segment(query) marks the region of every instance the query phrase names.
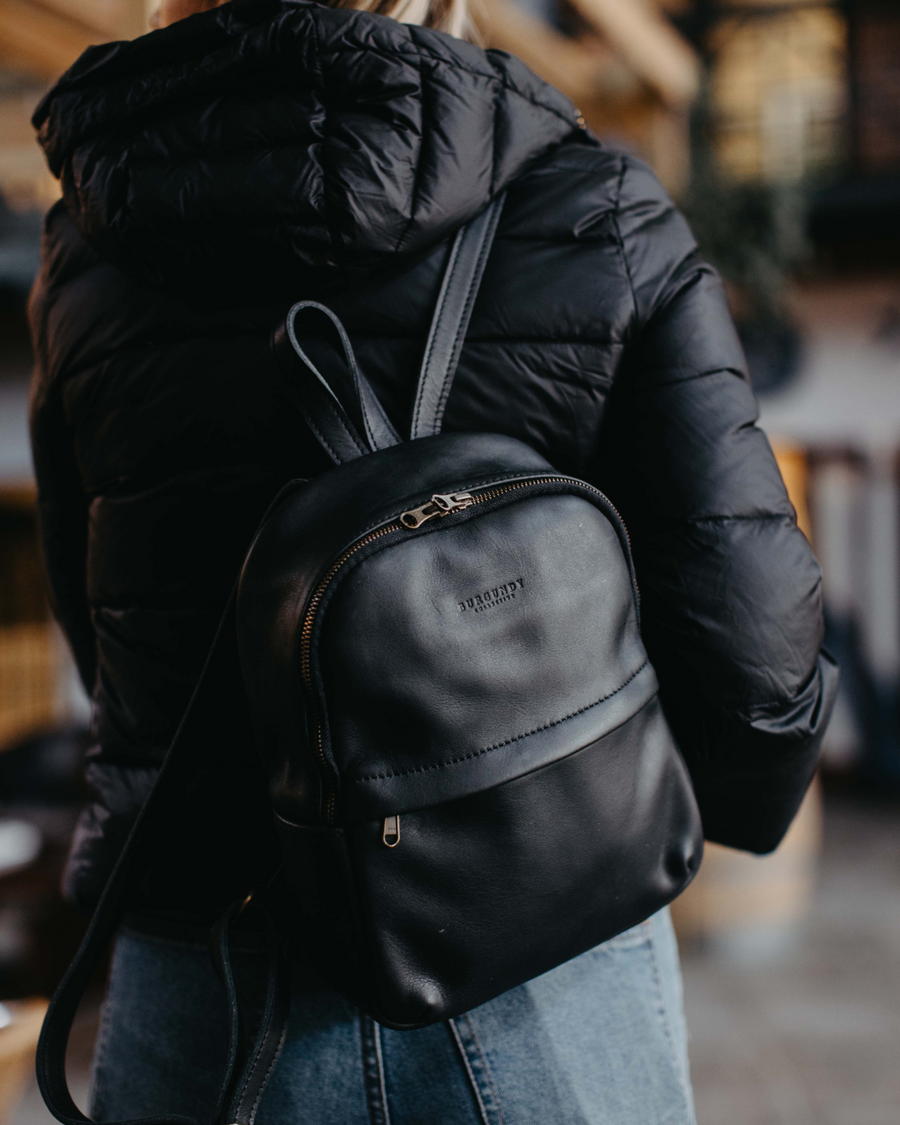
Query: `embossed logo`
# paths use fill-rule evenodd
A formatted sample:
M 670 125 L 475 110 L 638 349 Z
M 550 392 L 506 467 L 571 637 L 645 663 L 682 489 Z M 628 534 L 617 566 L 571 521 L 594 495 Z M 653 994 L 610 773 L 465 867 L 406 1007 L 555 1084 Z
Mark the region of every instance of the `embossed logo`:
M 480 613 L 514 599 L 524 587 L 524 578 L 520 577 L 500 585 L 485 590 L 457 603 L 459 612 L 469 612 Z

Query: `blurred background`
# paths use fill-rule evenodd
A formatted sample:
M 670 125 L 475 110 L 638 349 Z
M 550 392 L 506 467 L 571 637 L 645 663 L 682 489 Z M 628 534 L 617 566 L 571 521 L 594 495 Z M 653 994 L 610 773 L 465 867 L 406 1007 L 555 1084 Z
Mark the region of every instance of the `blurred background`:
M 785 843 L 763 860 L 711 846 L 698 879 L 673 908 L 685 957 L 685 984 L 699 1125 L 895 1125 L 900 1119 L 900 353 L 900 0 L 472 0 L 483 42 L 512 52 L 574 99 L 594 132 L 625 144 L 650 162 L 688 215 L 703 249 L 725 278 L 768 431 L 802 524 L 824 567 L 830 646 L 842 663 L 842 686 L 819 777 Z M 0 0 L 0 1125 L 42 1125 L 48 1121 L 31 1078 L 33 1051 L 44 1005 L 85 926 L 58 899 L 59 876 L 81 795 L 79 772 L 89 707 L 46 605 L 38 551 L 27 427 L 28 343 L 24 306 L 38 260 L 41 215 L 57 196 L 28 122 L 42 92 L 89 44 L 143 33 L 154 0 Z M 96 996 L 81 1018 L 70 1057 L 73 1086 L 84 1095 L 97 1008 Z

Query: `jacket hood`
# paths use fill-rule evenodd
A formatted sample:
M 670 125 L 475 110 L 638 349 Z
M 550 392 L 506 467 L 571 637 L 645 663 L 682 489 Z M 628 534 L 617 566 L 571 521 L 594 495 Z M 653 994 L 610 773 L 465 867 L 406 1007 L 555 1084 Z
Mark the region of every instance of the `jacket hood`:
M 358 11 L 327 8 L 304 0 L 234 0 L 226 5 L 133 40 L 88 49 L 42 101 L 33 120 L 52 172 L 62 181 L 64 204 L 79 231 L 102 255 L 162 288 L 257 286 L 261 298 L 289 282 L 294 291 L 308 280 L 371 272 L 396 254 L 414 253 L 443 238 L 474 216 L 530 164 L 559 144 L 582 135 L 573 103 L 504 52 L 486 51 L 438 32 Z

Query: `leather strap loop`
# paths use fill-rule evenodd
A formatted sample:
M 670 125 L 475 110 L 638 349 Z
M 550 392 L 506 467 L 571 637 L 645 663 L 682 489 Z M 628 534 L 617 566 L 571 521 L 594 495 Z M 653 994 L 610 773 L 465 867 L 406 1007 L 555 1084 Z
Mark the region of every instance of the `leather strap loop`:
M 290 389 L 296 392 L 294 398 L 309 427 L 321 446 L 335 464 L 341 464 L 362 455 L 397 444 L 401 441 L 370 385 L 360 371 L 348 336 L 338 317 L 324 305 L 313 301 L 300 301 L 291 308 L 283 326 L 278 329 L 273 339 L 273 346 L 282 364 L 291 376 Z M 337 333 L 350 377 L 349 410 L 333 387 L 341 382 L 334 378 L 330 381 L 320 370 L 300 341 L 296 329 L 297 315 L 313 311 L 325 315 Z
M 426 347 L 416 395 L 411 432 L 412 439 L 440 434 L 444 412 L 478 291 L 506 197 L 504 193 L 493 201 L 481 215 L 460 230 L 455 240 L 446 269 Z
M 237 673 L 234 639 L 236 597 L 232 592 L 196 689 L 161 767 L 158 778 L 133 827 L 96 908 L 85 936 L 47 1011 L 37 1049 L 36 1068 L 39 1088 L 50 1113 L 64 1125 L 90 1125 L 90 1121 L 75 1104 L 68 1088 L 65 1070 L 66 1047 L 79 1004 L 120 924 L 130 896 L 149 863 L 153 825 L 165 825 L 167 804 L 182 788 L 194 761 L 191 748 L 202 747 L 214 726 L 220 690 Z M 228 1058 L 213 1125 L 252 1125 L 257 1105 L 283 1040 L 289 1002 L 286 970 L 275 927 L 263 905 L 269 944 L 269 976 L 263 1018 L 241 1075 L 234 1081 L 240 1043 L 239 1005 L 233 978 L 228 941 L 231 924 L 241 909 L 240 901 L 228 908 L 211 935 L 213 959 L 227 993 L 230 1025 Z M 110 1123 L 110 1125 L 201 1125 L 193 1119 L 179 1114 Z
M 266 993 L 259 1025 L 252 1047 L 247 1053 L 244 1068 L 234 1083 L 230 1101 L 222 1118 L 223 1125 L 253 1125 L 260 1102 L 284 1043 L 290 1006 L 289 974 L 284 946 L 272 914 L 263 906 L 268 952 L 268 964 Z M 223 1088 L 223 1093 L 229 1089 L 227 1083 Z
M 218 1097 L 213 1122 L 221 1121 L 238 1057 L 241 1033 L 239 1002 L 231 962 L 229 941 L 231 925 L 236 916 L 240 914 L 243 904 L 235 900 L 214 925 L 210 933 L 209 947 L 211 959 L 226 993 L 229 1017 L 229 1037 L 225 1076 Z

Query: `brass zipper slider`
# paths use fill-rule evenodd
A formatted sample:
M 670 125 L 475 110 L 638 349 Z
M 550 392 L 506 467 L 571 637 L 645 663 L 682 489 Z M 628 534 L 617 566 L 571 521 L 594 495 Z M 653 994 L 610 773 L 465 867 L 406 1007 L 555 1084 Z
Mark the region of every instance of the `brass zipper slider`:
M 400 841 L 400 819 L 398 815 L 389 816 L 384 819 L 382 840 L 385 845 L 392 848 L 397 846 Z
M 418 508 L 400 514 L 400 521 L 407 529 L 415 529 L 432 518 L 443 517 L 453 512 L 465 509 L 475 503 L 475 498 L 469 493 L 433 494 L 430 501 Z

